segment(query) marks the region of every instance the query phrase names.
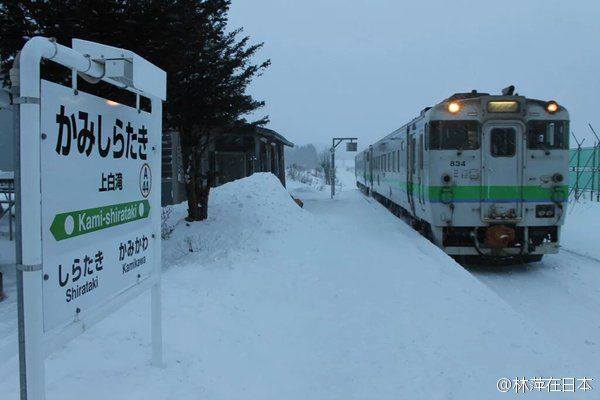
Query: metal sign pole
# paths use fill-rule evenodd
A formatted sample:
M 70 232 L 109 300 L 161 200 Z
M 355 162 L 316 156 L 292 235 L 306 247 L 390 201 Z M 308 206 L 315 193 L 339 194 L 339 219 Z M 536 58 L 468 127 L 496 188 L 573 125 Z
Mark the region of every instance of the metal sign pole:
M 16 183 L 16 206 L 18 222 L 17 239 L 17 270 L 18 314 L 21 400 L 43 400 L 45 396 L 45 382 L 43 336 L 42 271 L 41 236 L 40 228 L 41 222 L 40 131 L 40 63 L 42 57 L 52 57 L 51 48 L 39 45 L 38 42 L 27 42 L 15 63 L 16 67 L 13 75 L 17 80 L 15 89 L 18 94 L 15 103 L 15 115 L 17 119 L 14 125 L 18 156 Z
M 153 238 L 155 258 L 155 282 L 151 289 L 151 330 L 152 352 L 152 364 L 157 367 L 163 367 L 163 348 L 162 325 L 162 311 L 161 278 L 162 269 L 161 260 L 161 229 L 158 225 L 153 232 Z M 161 163 L 162 147 L 161 132 L 155 132 L 160 137 L 155 141 L 156 145 L 152 150 L 154 154 L 159 160 L 156 164 L 152 185 L 156 188 L 161 187 L 162 173 L 162 161 Z M 162 102 L 156 98 L 152 98 L 151 104 L 153 116 L 158 127 L 162 125 Z M 153 190 L 154 204 L 161 204 L 161 190 Z M 161 211 L 160 207 L 154 207 L 153 211 L 155 220 L 160 221 L 161 215 Z
M 330 151 L 331 151 L 331 158 L 329 176 L 330 180 L 331 192 L 331 198 L 333 199 L 335 195 L 335 148 L 333 145 Z
M 330 176 L 331 192 L 331 199 L 333 199 L 335 195 L 336 174 L 335 163 L 335 150 L 338 145 L 344 141 L 348 141 L 346 151 L 357 152 L 357 138 L 341 138 L 333 137 L 332 140 L 332 146 L 330 150 L 331 152 Z

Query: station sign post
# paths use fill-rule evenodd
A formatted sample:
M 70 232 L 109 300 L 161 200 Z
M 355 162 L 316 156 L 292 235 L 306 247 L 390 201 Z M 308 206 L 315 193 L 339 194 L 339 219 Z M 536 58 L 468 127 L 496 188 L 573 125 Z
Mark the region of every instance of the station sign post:
M 166 73 L 130 51 L 87 41 L 73 40 L 72 48 L 63 46 L 48 38 L 36 37 L 27 42 L 17 58 L 11 76 L 14 91 L 17 168 L 17 271 L 21 400 L 40 400 L 45 398 L 44 362 L 46 355 L 56 347 L 61 346 L 139 294 L 151 290 L 152 361 L 156 365 L 162 365 L 161 278 L 161 162 L 162 102 L 166 96 Z M 90 80 L 102 80 L 136 94 L 136 108 L 77 90 L 77 73 Z M 40 79 L 41 59 L 51 60 L 73 70 L 72 86 L 66 86 Z M 150 109 L 140 109 L 140 95 L 150 99 Z
M 331 199 L 333 199 L 335 195 L 336 174 L 335 157 L 335 151 L 338 145 L 346 141 L 346 152 L 357 152 L 357 137 L 348 138 L 350 137 L 334 137 L 332 140 L 332 145 L 330 149 L 331 156 L 330 167 L 330 177 L 331 195 Z

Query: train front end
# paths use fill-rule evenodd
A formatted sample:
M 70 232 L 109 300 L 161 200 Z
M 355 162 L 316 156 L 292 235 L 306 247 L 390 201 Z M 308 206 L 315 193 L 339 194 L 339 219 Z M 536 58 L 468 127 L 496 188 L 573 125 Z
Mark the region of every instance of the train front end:
M 429 199 L 431 207 L 431 228 L 433 237 L 446 252 L 452 255 L 473 255 L 499 257 L 520 256 L 529 260 L 538 260 L 545 254 L 558 252 L 560 241 L 560 229 L 564 222 L 568 197 L 568 161 L 569 117 L 566 109 L 553 101 L 542 101 L 511 94 L 499 96 L 471 93 L 454 96 L 432 108 L 428 113 L 427 142 L 429 146 Z

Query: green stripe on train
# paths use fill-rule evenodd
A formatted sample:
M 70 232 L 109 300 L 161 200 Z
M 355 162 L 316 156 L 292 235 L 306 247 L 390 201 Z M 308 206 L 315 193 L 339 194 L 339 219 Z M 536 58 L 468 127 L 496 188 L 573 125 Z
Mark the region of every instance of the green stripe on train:
M 562 185 L 554 187 L 526 186 L 431 186 L 427 187 L 427 193 L 430 201 L 447 201 L 451 199 L 455 201 L 487 201 L 485 200 L 507 201 L 519 199 L 526 201 L 565 201 L 568 197 L 568 185 Z
M 425 196 L 431 201 L 488 201 L 494 200 L 501 201 L 505 201 L 519 199 L 526 201 L 565 201 L 568 197 L 568 185 L 562 185 L 554 187 L 495 185 L 497 186 L 423 186 Z M 388 184 L 392 186 L 407 191 L 409 186 L 412 186 L 411 190 L 414 195 L 418 195 L 421 190 L 420 185 L 416 183 L 410 185 L 405 182 L 401 182 L 397 179 L 385 178 L 380 180 L 381 184 Z

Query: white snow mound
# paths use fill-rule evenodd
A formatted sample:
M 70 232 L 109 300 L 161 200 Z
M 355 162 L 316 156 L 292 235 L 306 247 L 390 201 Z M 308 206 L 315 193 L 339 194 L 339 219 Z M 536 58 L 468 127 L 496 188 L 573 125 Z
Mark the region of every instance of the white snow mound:
M 256 173 L 251 176 L 225 184 L 212 190 L 209 199 L 208 220 L 201 222 L 187 223 L 184 219 L 187 214 L 187 202 L 173 207 L 173 213 L 169 222 L 177 227 L 170 238 L 164 257 L 167 265 L 185 255 L 192 253 L 203 252 L 203 259 L 214 259 L 248 250 L 259 251 L 267 242 L 283 240 L 288 232 L 300 224 L 306 223 L 313 218 L 296 204 L 276 176 L 270 173 Z

